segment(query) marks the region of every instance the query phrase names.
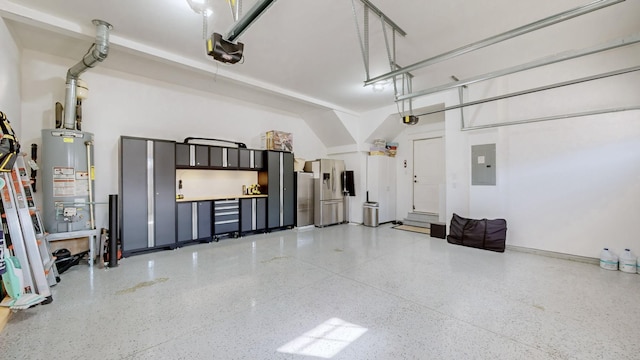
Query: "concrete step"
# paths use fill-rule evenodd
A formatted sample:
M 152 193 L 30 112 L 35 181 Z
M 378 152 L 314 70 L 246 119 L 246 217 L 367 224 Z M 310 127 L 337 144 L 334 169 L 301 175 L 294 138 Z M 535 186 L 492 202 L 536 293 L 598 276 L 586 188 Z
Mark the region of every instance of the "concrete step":
M 415 221 L 406 218 L 403 220 L 403 224 L 417 227 L 426 228 L 430 228 L 430 223 L 427 222 Z
M 430 230 L 431 237 L 442 238 L 442 239 L 446 238 L 446 224 L 439 222 L 439 218 L 437 215 L 424 213 L 410 212 L 404 220 L 403 218 L 403 224 L 418 227 L 431 229 Z
M 435 223 L 439 222 L 439 218 L 438 215 L 425 213 L 411 212 L 410 212 L 405 219 L 406 220 L 418 222 L 431 223 Z

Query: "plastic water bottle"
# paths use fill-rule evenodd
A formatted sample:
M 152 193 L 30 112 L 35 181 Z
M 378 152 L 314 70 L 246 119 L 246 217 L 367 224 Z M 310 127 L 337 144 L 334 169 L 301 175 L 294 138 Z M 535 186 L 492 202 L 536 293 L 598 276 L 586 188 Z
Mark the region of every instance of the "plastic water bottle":
M 632 253 L 630 249 L 625 249 L 624 253 L 620 255 L 619 263 L 619 267 L 620 271 L 626 272 L 629 273 L 636 273 L 637 271 L 637 265 L 636 258 Z
M 618 257 L 612 252 L 607 248 L 604 248 L 601 253 L 600 260 L 600 267 L 604 269 L 611 270 L 618 270 Z

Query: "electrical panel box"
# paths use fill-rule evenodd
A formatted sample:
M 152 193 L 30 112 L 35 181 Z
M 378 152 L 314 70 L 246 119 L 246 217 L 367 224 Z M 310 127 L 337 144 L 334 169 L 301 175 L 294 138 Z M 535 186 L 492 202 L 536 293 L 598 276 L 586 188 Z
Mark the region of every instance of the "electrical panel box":
M 482 145 L 473 145 L 471 148 L 471 163 L 472 185 L 481 185 L 496 186 L 496 144 L 484 144 Z

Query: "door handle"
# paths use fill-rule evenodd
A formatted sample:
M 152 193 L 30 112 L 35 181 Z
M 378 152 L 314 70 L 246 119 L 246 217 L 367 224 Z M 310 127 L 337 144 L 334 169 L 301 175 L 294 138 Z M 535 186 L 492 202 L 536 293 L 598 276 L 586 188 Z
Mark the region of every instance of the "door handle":
M 331 189 L 334 193 L 335 191 L 335 177 L 336 175 L 335 164 L 332 168 L 332 189 Z

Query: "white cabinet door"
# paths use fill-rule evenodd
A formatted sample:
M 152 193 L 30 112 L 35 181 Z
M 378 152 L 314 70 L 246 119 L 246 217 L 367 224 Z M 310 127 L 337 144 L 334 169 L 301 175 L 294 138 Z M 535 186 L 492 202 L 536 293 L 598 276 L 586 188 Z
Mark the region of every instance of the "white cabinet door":
M 384 156 L 369 156 L 367 164 L 367 189 L 369 196 L 369 201 L 375 202 L 379 202 L 379 222 L 381 223 L 396 220 L 396 169 L 395 158 Z

